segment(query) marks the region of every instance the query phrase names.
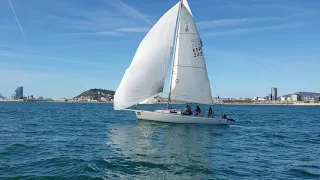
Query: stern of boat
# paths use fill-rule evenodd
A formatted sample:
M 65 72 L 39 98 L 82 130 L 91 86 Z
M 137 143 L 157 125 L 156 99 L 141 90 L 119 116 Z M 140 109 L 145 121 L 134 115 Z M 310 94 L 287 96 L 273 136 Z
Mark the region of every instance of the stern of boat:
M 141 119 L 138 117 L 141 117 L 143 112 L 141 111 L 143 110 L 135 110 L 135 113 L 138 119 Z

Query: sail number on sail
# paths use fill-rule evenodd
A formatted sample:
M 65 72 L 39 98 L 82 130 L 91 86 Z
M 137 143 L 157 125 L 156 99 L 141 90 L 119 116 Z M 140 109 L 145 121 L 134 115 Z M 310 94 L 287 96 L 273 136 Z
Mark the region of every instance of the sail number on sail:
M 200 38 L 196 38 L 191 40 L 193 49 L 193 53 L 194 57 L 203 56 L 202 46 L 203 46 L 202 42 Z

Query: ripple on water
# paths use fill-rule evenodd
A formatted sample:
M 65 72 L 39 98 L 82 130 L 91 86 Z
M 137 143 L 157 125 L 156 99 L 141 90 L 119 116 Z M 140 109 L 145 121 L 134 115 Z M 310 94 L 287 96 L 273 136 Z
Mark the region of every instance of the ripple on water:
M 310 168 L 304 168 L 300 167 L 302 168 L 293 168 L 288 171 L 291 173 L 293 173 L 294 176 L 304 178 L 320 178 L 320 176 L 319 167 L 318 169 L 314 169 L 314 170 Z
M 229 127 L 156 123 L 136 120 L 134 113 L 126 111 L 113 111 L 112 104 L 66 103 L 0 103 L 0 173 L 0 179 L 112 179 L 243 179 L 320 179 L 319 167 L 320 157 L 320 138 L 318 127 L 320 127 L 320 118 L 319 107 L 271 106 L 223 106 L 224 112 L 236 119 L 236 124 Z M 221 106 L 212 106 L 216 112 Z M 159 107 L 165 107 L 165 105 L 155 105 Z M 152 109 L 152 105 L 144 107 Z M 208 108 L 201 105 L 203 109 Z

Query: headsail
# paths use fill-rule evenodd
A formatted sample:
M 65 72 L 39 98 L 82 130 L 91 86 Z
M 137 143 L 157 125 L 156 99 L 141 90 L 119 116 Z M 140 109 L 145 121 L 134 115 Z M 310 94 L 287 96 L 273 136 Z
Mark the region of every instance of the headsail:
M 173 100 L 179 100 L 189 102 L 205 104 L 212 104 L 212 98 L 209 79 L 208 77 L 205 60 L 203 52 L 203 45 L 190 10 L 183 4 L 181 9 L 180 22 L 180 26 L 178 34 L 174 60 L 173 74 L 172 79 L 172 86 L 170 94 L 170 98 Z
M 192 13 L 189 5 L 187 1 L 188 0 L 183 0 L 183 2 L 182 0 L 183 4 L 189 12 L 192 16 Z
M 173 42 L 177 16 L 180 2 L 178 3 L 164 14 L 147 34 L 140 44 L 132 61 L 129 67 L 126 71 L 118 88 L 116 91 L 114 99 L 114 110 L 124 109 L 140 102 L 163 91 L 163 87 L 165 83 L 165 79 L 167 72 L 171 53 L 171 49 Z

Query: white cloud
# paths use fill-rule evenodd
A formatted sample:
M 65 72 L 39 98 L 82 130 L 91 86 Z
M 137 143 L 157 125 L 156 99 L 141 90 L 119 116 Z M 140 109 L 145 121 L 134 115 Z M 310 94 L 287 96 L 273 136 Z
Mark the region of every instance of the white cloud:
M 148 16 L 144 14 L 133 7 L 125 3 L 121 0 L 108 0 L 106 1 L 110 3 L 110 5 L 114 6 L 114 7 L 119 9 L 120 11 L 128 16 L 145 22 L 152 26 L 154 24 L 146 17 Z M 116 4 L 114 3 L 117 2 Z
M 80 36 L 87 35 L 92 35 L 109 36 L 121 36 L 122 34 L 118 32 L 111 30 L 107 31 L 102 31 L 86 32 L 79 32 L 65 33 L 49 34 L 49 36 L 75 36 L 82 35 Z
M 146 32 L 150 27 L 141 26 L 141 22 L 144 22 L 150 25 L 154 25 L 148 18 L 148 16 L 131 6 L 120 0 L 104 0 L 100 2 L 101 4 L 100 10 L 96 11 L 89 10 L 85 10 L 76 6 L 72 6 L 73 4 L 67 1 L 49 1 L 51 6 L 56 7 L 62 7 L 64 8 L 51 10 L 51 9 L 44 8 L 40 10 L 33 7 L 27 7 L 27 10 L 36 15 L 47 18 L 47 22 L 49 22 L 59 28 L 54 30 L 50 32 L 43 33 L 48 36 L 81 36 L 85 35 L 92 36 L 121 36 L 128 32 Z
M 147 32 L 151 29 L 148 27 L 132 27 L 128 28 L 118 28 L 113 30 L 103 31 L 84 32 L 80 32 L 64 33 L 52 34 L 48 34 L 48 36 L 80 36 L 89 35 L 106 36 L 122 36 L 125 34 L 123 33 L 136 32 Z
M 241 25 L 245 24 L 249 24 L 266 21 L 279 21 L 288 20 L 294 18 L 306 16 L 310 15 L 319 14 L 320 12 L 320 11 L 308 10 L 310 11 L 305 11 L 297 13 L 291 14 L 293 15 L 278 17 L 258 17 L 244 18 L 224 19 L 218 20 L 206 21 L 198 22 L 197 24 L 198 28 L 202 28 L 203 29 L 208 28 L 212 28 L 230 26 Z
M 274 17 L 269 17 L 263 18 L 256 17 L 252 18 L 242 18 L 226 19 L 218 20 L 208 21 L 204 21 L 197 23 L 197 26 L 200 28 L 209 28 L 213 27 L 230 26 L 244 24 L 245 24 L 262 21 L 268 20 L 275 19 Z
M 230 30 L 218 31 L 212 31 L 204 32 L 203 35 L 206 36 L 217 36 L 230 35 L 234 35 L 246 33 L 257 31 L 261 31 L 274 30 L 290 28 L 298 27 L 302 26 L 306 24 L 305 22 L 300 22 L 302 23 L 293 23 L 283 24 L 279 24 L 268 26 L 259 27 L 251 28 L 238 28 Z
M 117 29 L 117 31 L 122 32 L 146 32 L 150 30 L 150 28 L 148 27 L 135 27 L 133 28 L 121 28 Z
M 2 26 L 4 25 L 0 26 L 0 30 L 7 30 L 13 28 L 10 26 Z
M 11 61 L 10 63 L 7 63 L 7 65 L 17 63 L 21 65 L 26 65 L 30 62 L 24 60 L 26 59 L 35 60 L 43 60 L 49 62 L 53 62 L 51 61 L 57 62 L 57 64 L 61 63 L 61 62 L 74 64 L 77 65 L 81 65 L 93 67 L 100 67 L 107 66 L 107 64 L 105 63 L 94 62 L 79 58 L 64 56 L 58 56 L 50 54 L 34 52 L 30 51 L 10 50 L 0 50 L 0 57 L 4 57 L 9 58 L 12 60 L 23 60 L 24 63 L 19 62 L 21 63 Z M 35 66 L 39 66 L 42 68 L 53 68 L 55 67 L 42 66 L 43 65 L 37 63 Z M 58 68 L 61 69 L 61 67 Z

